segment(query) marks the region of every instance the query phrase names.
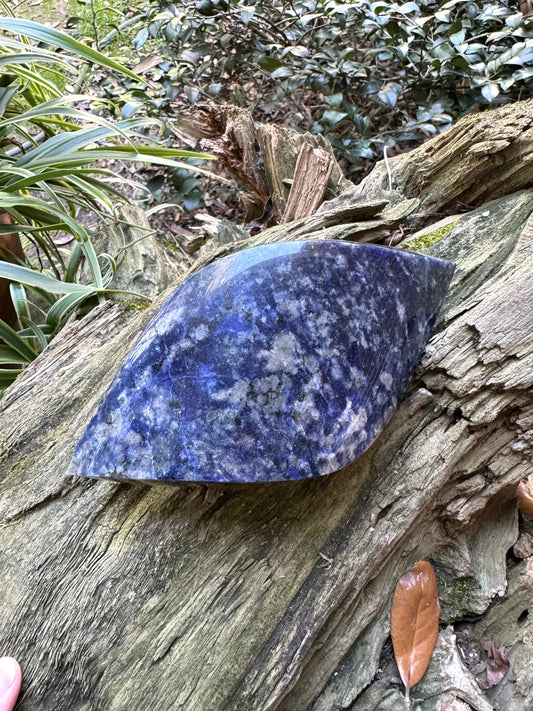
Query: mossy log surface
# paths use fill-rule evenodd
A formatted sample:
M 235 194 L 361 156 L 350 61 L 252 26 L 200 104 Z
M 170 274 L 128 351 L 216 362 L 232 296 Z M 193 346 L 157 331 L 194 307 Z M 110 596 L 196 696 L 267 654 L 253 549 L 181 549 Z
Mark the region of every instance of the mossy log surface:
M 411 694 L 423 711 L 442 709 L 519 710 L 533 707 L 532 649 L 533 614 L 527 615 L 533 592 L 533 532 L 516 512 L 516 484 L 531 472 L 533 441 L 533 190 L 512 191 L 455 219 L 451 227 L 428 240 L 427 253 L 457 262 L 455 278 L 433 334 L 405 397 L 383 434 L 359 460 L 340 472 L 319 479 L 278 484 L 153 487 L 65 476 L 78 438 L 137 335 L 182 277 L 177 264 L 175 282 L 144 311 L 109 301 L 68 327 L 3 396 L 0 414 L 0 653 L 18 657 L 25 677 L 19 711 L 314 711 L 404 709 L 403 695 L 389 645 L 389 609 L 395 582 L 419 559 L 431 560 L 436 570 L 443 608 L 441 633 L 428 673 Z M 204 251 L 194 268 L 243 245 L 279 239 L 304 238 L 320 223 L 321 211 L 306 220 L 284 224 L 243 241 L 242 234 Z M 512 669 L 495 688 L 483 689 L 483 656 L 463 658 L 460 651 L 478 649 L 487 637 L 508 652 Z M 369 200 L 365 214 L 360 196 L 337 223 L 329 205 L 329 229 L 341 229 L 346 222 L 378 222 L 393 229 L 394 219 L 377 216 L 376 198 Z M 398 216 L 413 197 L 398 189 L 394 202 Z M 486 113 L 467 121 L 485 122 Z

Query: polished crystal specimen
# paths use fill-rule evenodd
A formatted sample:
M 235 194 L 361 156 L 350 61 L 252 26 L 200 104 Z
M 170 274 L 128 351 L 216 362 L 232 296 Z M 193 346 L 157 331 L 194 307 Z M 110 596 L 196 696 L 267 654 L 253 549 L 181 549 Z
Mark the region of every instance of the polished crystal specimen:
M 169 297 L 137 341 L 105 395 L 80 442 L 69 473 L 146 482 L 266 482 L 319 476 L 338 470 L 356 459 L 376 438 L 392 414 L 423 351 L 453 273 L 452 263 L 394 249 L 334 241 L 301 241 L 260 246 L 222 258 L 191 276 Z

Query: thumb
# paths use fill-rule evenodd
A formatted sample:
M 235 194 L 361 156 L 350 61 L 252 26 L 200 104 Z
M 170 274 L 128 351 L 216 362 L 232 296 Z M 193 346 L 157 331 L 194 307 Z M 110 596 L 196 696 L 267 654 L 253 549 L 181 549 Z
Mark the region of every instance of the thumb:
M 21 682 L 21 670 L 17 661 L 9 657 L 4 657 L 0 659 L 0 711 L 12 711 L 15 705 L 19 693 Z

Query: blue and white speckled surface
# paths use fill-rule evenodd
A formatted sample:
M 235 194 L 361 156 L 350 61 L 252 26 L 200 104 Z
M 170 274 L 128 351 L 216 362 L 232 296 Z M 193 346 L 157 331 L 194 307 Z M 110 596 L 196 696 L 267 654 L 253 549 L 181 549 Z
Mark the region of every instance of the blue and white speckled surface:
M 220 259 L 189 278 L 169 297 L 131 350 L 80 441 L 70 468 L 70 474 L 159 482 L 177 481 L 262 482 L 319 476 L 341 469 L 360 455 L 379 434 L 395 409 L 426 343 L 453 273 L 453 264 L 402 251 L 367 245 L 328 241 L 302 241 L 257 247 Z

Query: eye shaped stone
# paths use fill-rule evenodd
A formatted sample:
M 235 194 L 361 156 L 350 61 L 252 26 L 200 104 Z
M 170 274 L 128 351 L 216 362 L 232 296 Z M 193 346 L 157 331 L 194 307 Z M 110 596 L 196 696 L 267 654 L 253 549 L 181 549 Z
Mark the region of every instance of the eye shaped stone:
M 168 298 L 132 348 L 79 442 L 70 470 L 70 474 L 149 482 L 267 482 L 319 476 L 341 469 L 361 455 L 382 430 L 392 414 L 423 351 L 455 268 L 452 263 L 394 249 L 334 241 L 300 241 L 259 246 L 222 258 L 191 276 Z

